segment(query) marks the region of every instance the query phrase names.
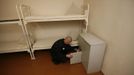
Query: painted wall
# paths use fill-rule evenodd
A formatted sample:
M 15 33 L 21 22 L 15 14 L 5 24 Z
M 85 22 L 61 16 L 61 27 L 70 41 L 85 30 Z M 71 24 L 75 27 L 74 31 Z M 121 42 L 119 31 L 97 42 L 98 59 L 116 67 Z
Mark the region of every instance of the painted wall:
M 2 45 L 2 42 L 9 42 L 18 41 L 23 42 L 25 40 L 22 30 L 20 26 L 16 24 L 9 24 L 5 25 L 0 25 L 0 42 Z
M 33 0 L 35 1 L 31 0 L 26 0 L 22 3 L 29 5 L 31 8 L 32 13 L 30 14 L 34 15 L 38 15 L 42 16 L 40 15 L 51 16 L 60 16 L 58 15 L 62 16 L 60 15 L 71 14 L 78 14 L 82 13 L 83 4 L 83 0 Z
M 82 13 L 83 4 L 83 0 L 68 0 L 70 1 L 66 0 L 34 0 L 36 1 L 30 0 L 19 0 L 21 1 L 25 4 L 29 5 L 31 7 L 31 11 L 32 15 L 45 16 L 55 16 L 69 14 L 78 14 Z M 76 22 L 71 21 L 68 21 L 64 22 L 54 22 L 36 23 L 36 26 L 33 22 L 33 26 L 31 25 L 34 29 L 33 31 L 34 31 L 33 33 L 36 39 L 37 38 L 44 38 L 44 33 L 46 37 L 50 36 L 68 34 L 71 35 L 75 35 L 74 33 L 78 34 L 80 31 L 80 26 L 81 22 L 79 21 L 74 21 Z M 12 19 L 17 18 L 17 15 L 15 6 L 17 2 L 17 0 L 1 0 L 0 3 L 0 9 L 2 10 L 2 14 L 0 14 L 0 20 L 7 19 Z M 53 33 L 56 32 L 57 32 L 57 34 Z M 62 31 L 62 34 L 61 33 Z M 51 35 L 50 34 L 51 32 Z
M 31 7 L 31 15 L 34 16 L 58 16 L 67 15 L 71 15 L 76 14 L 74 15 L 81 14 L 83 10 L 81 9 L 84 7 L 83 4 L 83 0 L 40 0 L 36 1 L 36 0 L 35 1 L 31 0 L 25 0 L 24 3 L 25 4 Z M 68 35 L 72 36 L 75 41 L 76 39 L 76 38 L 80 32 L 81 30 L 80 28 L 82 23 L 79 21 L 68 21 L 62 22 L 63 21 L 59 22 L 55 22 L 35 23 L 30 24 L 30 28 L 29 29 L 33 28 L 32 29 L 31 31 L 33 35 L 36 40 L 39 39 L 55 37 L 59 36 L 60 37 L 66 37 L 64 36 Z
M 81 31 L 81 27 L 82 23 L 81 21 L 65 21 L 61 22 L 46 22 L 42 23 L 44 22 L 38 23 L 32 23 L 27 25 L 28 29 L 31 33 L 35 39 L 36 40 L 40 39 L 44 39 L 48 38 L 57 37 L 62 38 L 60 37 L 65 38 L 63 37 L 70 35 L 68 36 L 72 36 L 73 40 L 76 40 L 77 38 L 77 37 Z
M 23 0 L 25 4 L 29 5 L 31 7 L 31 11 L 32 15 L 36 15 L 51 16 L 57 15 L 74 14 L 81 14 L 83 6 L 83 0 L 34 0 L 36 1 L 30 0 Z M 62 37 L 67 35 L 71 35 L 75 40 L 81 30 L 80 28 L 82 24 L 80 21 L 66 21 L 64 22 L 54 22 L 36 23 L 32 23 L 31 28 L 29 28 L 35 39 L 42 39 L 52 37 L 58 36 L 62 36 Z M 16 8 L 15 8 L 17 1 L 18 0 L 1 0 L 0 3 L 0 8 L 2 12 L 0 15 L 0 20 L 11 19 L 17 18 Z M 9 25 L 5 26 L 1 26 L 0 35 L 4 37 L 0 37 L 1 41 L 15 41 L 17 37 L 19 40 L 20 36 L 20 33 L 17 31 L 15 26 L 13 25 Z M 9 36 L 11 36 L 11 39 L 9 39 Z M 5 37 L 7 38 L 4 38 Z
M 88 32 L 91 32 L 104 40 L 107 44 L 107 48 L 104 60 L 102 71 L 103 71 L 105 75 L 134 75 L 134 38 L 134 0 L 88 0 L 90 3 L 90 11 Z
M 19 18 L 17 17 L 16 6 L 17 0 L 0 0 L 0 20 L 4 20 L 13 19 Z
M 79 14 L 83 13 L 83 8 L 82 10 L 83 6 L 84 8 L 83 3 L 85 1 L 81 0 L 33 0 L 35 1 L 31 0 L 0 0 L 0 9 L 1 13 L 0 16 L 0 20 L 14 19 L 18 18 L 17 15 L 16 9 L 16 5 L 18 1 L 22 1 L 22 3 L 29 5 L 31 7 L 32 15 L 36 15 L 40 16 L 44 15 L 47 16 L 51 16 L 66 15 L 64 14 L 68 15 Z

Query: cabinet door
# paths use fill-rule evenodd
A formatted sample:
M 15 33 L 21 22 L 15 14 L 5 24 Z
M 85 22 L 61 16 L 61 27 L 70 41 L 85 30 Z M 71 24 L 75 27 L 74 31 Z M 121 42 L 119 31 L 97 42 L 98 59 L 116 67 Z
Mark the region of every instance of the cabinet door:
M 88 70 L 88 66 L 89 58 L 90 47 L 85 40 L 81 37 L 78 38 L 80 49 L 81 47 L 82 53 L 82 58 L 81 56 L 82 63 L 86 69 L 87 70 Z

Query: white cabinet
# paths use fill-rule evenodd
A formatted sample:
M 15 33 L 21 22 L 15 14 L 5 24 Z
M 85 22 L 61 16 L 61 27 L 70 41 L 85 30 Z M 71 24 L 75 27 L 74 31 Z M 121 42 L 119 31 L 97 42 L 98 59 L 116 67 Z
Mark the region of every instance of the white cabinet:
M 70 64 L 82 63 L 81 62 L 81 56 L 82 52 L 80 51 L 72 53 L 72 57 L 73 56 L 70 60 Z
M 80 48 L 81 48 L 82 52 L 82 56 L 81 59 L 82 57 L 81 61 L 82 59 L 82 64 L 83 64 L 85 68 L 87 73 L 91 73 L 98 72 L 100 71 L 102 66 L 104 54 L 105 52 L 105 45 L 104 41 L 101 40 L 95 36 L 89 33 L 84 33 L 80 34 L 80 35 L 78 39 Z

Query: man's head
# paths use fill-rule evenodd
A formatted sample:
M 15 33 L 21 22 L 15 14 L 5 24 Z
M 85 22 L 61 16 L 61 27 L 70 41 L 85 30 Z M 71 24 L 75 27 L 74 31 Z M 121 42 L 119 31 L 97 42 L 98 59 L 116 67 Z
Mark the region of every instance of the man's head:
M 72 41 L 72 37 L 68 36 L 64 38 L 64 43 L 66 44 L 70 44 Z

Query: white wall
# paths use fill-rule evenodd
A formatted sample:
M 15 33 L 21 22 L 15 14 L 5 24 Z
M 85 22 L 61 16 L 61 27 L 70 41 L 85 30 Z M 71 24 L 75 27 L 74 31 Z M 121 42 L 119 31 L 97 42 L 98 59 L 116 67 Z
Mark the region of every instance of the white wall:
M 17 0 L 0 0 L 0 20 L 4 20 L 13 19 L 19 18 L 17 17 L 16 6 Z
M 78 15 L 76 14 L 81 14 L 83 10 L 82 9 L 84 4 L 82 3 L 85 1 L 81 0 L 34 0 L 36 1 L 30 0 L 25 0 L 24 4 L 26 4 L 30 6 L 31 8 L 31 14 L 34 16 L 38 15 L 39 16 L 61 16 L 66 14 L 67 15 L 74 14 Z M 32 33 L 36 40 L 37 39 L 42 39 L 54 37 L 61 36 L 59 37 L 69 35 L 73 36 L 73 39 L 76 39 L 76 36 L 80 33 L 81 29 L 80 28 L 82 23 L 79 21 L 66 21 L 62 22 L 62 21 L 60 22 L 50 22 L 34 23 L 30 24 L 32 29 Z
M 35 1 L 31 0 L 25 0 L 25 2 L 23 2 L 31 7 L 32 15 L 38 15 L 53 16 L 61 15 L 70 14 L 80 14 L 82 11 L 81 7 L 82 9 L 83 6 L 83 0 L 33 0 Z
M 91 9 L 90 7 L 89 25 L 88 32 L 91 32 L 101 38 L 106 41 L 107 45 L 107 49 L 104 60 L 102 71 L 103 71 L 105 75 L 134 75 L 134 0 L 87 0 L 91 3 L 90 4 Z
M 83 4 L 84 1 L 82 0 L 33 0 L 35 1 L 31 0 L 21 0 L 19 1 L 24 1 L 24 3 L 29 5 L 31 7 L 32 15 L 40 15 L 38 16 L 43 15 L 44 17 L 44 15 L 48 16 L 69 14 L 71 13 L 72 14 L 80 14 L 82 12 Z M 32 25 L 32 27 L 34 27 L 33 33 L 36 39 L 40 39 L 46 37 L 61 35 L 68 35 L 66 34 L 73 35 L 78 35 L 79 31 L 80 33 L 80 28 L 81 22 L 79 21 L 68 21 L 64 22 L 54 22 L 40 23 L 36 23 L 36 25 Z M 18 0 L 0 0 L 0 10 L 2 11 L 0 15 L 0 20 L 10 19 L 14 19 L 17 18 L 16 8 L 16 4 Z M 16 31 L 16 35 L 17 34 L 16 30 L 12 31 L 14 33 L 12 34 L 10 35 L 10 32 L 8 33 L 8 31 L 6 33 L 6 30 L 4 31 L 1 30 L 0 33 L 3 33 L 0 35 L 4 35 L 4 36 L 9 34 L 11 37 Z M 6 39 L 4 40 L 8 40 L 10 39 L 2 38 L 3 40 Z M 12 25 L 11 27 L 13 30 L 14 28 L 14 27 L 12 28 Z M 7 29 L 7 31 L 9 26 L 8 25 Z M 11 39 L 14 40 L 14 39 L 15 38 Z M 6 28 L 5 26 L 4 29 Z M 1 28 L 3 28 L 2 26 Z
M 21 26 L 20 26 L 16 24 L 6 24 L 8 25 L 3 24 L 5 25 L 0 25 L 0 44 L 2 44 L 2 42 L 12 42 L 16 41 L 23 42 L 25 41 L 25 38 L 22 31 Z
M 63 37 L 64 37 L 68 35 L 71 36 L 72 36 L 73 40 L 76 40 L 77 38 L 77 37 L 81 31 L 81 27 L 82 23 L 81 21 L 65 21 L 61 22 L 46 22 L 42 23 L 44 22 L 38 23 L 33 23 L 26 25 L 28 26 L 28 30 L 30 30 L 30 31 L 36 40 L 38 39 L 42 39 L 56 37 L 60 37 L 58 38 Z
M 35 1 L 31 0 L 19 0 L 26 4 L 30 5 L 32 13 L 32 15 L 37 15 L 42 16 L 40 15 L 51 16 L 63 15 L 68 14 L 81 14 L 83 10 L 82 11 L 83 5 L 83 0 L 33 0 Z M 1 13 L 0 16 L 0 20 L 14 19 L 18 18 L 17 16 L 16 7 L 17 1 L 20 1 L 18 0 L 0 0 L 0 9 Z
M 32 15 L 45 16 L 56 16 L 60 15 L 61 16 L 67 14 L 81 14 L 83 6 L 83 0 L 23 0 L 26 4 L 30 5 L 32 13 Z M 42 39 L 54 37 L 61 36 L 71 35 L 75 41 L 77 35 L 79 34 L 81 30 L 80 28 L 82 24 L 82 22 L 80 21 L 66 21 L 64 22 L 54 22 L 36 23 L 32 23 L 31 27 L 33 34 L 33 35 L 36 40 L 38 39 Z M 4 42 L 15 41 L 19 41 L 24 39 L 24 36 L 22 39 L 21 28 L 20 26 L 10 25 L 10 24 L 6 26 L 5 25 L 1 25 L 0 28 L 0 43 Z M 17 0 L 0 0 L 0 10 L 2 11 L 0 15 L 0 20 L 15 19 L 17 18 L 16 7 Z

